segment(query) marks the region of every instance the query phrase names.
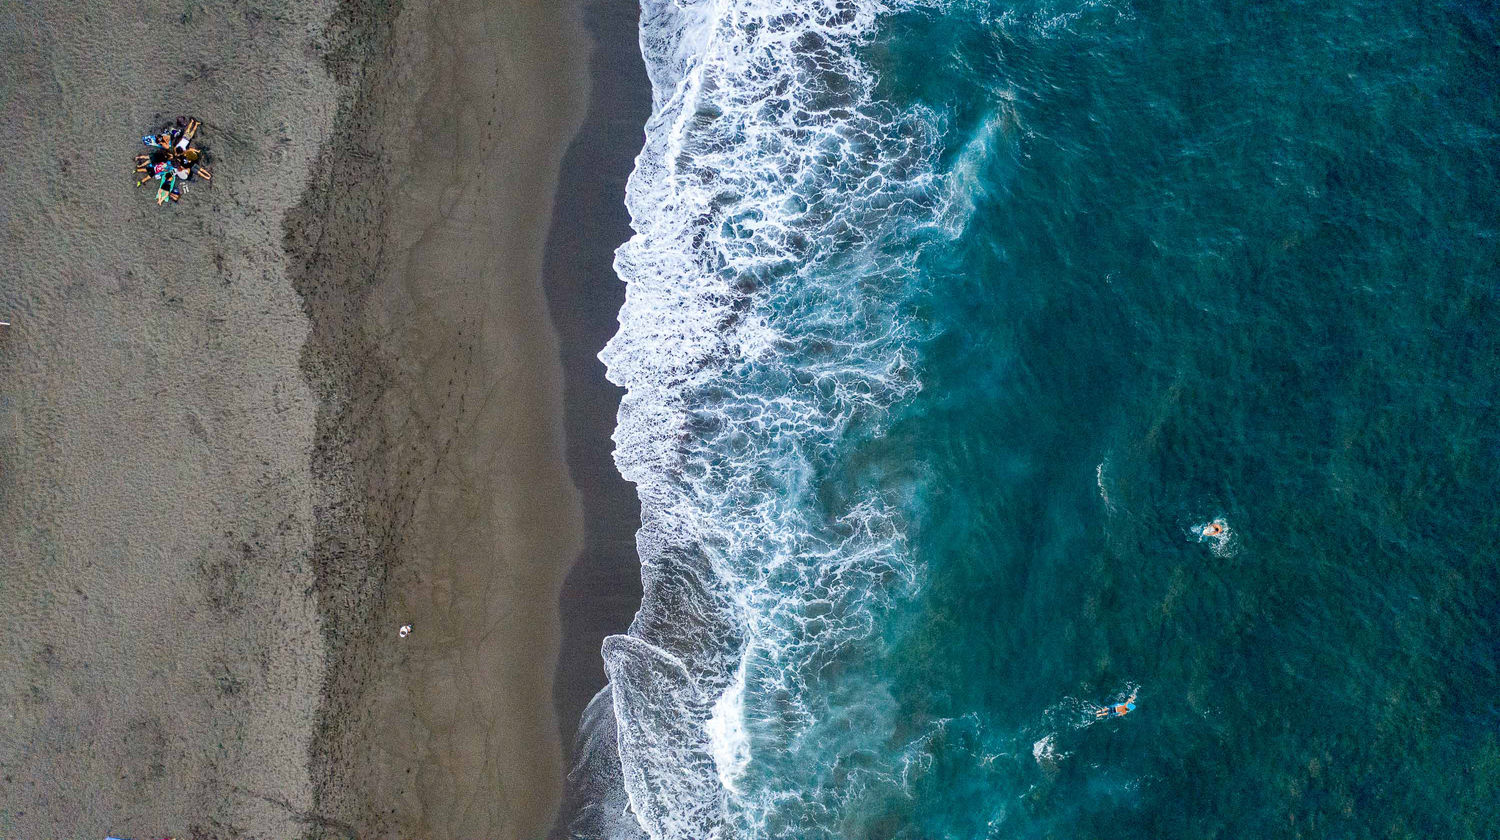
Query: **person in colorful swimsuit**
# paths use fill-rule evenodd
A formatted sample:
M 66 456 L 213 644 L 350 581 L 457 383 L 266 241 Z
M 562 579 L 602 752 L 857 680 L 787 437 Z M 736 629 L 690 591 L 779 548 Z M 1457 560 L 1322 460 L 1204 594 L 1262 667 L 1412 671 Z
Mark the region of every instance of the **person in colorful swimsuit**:
M 1096 719 L 1103 719 L 1115 717 L 1122 717 L 1130 712 L 1135 710 L 1136 706 L 1135 704 L 1136 694 L 1134 692 L 1124 703 L 1099 708 L 1095 713 Z

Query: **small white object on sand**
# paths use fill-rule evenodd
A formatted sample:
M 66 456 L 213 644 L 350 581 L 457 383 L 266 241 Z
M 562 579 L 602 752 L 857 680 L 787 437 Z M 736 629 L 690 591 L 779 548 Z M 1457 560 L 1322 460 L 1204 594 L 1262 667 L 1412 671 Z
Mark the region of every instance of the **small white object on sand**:
M 400 638 L 404 638 L 408 637 L 412 630 L 412 626 L 408 624 L 400 627 L 399 632 Z

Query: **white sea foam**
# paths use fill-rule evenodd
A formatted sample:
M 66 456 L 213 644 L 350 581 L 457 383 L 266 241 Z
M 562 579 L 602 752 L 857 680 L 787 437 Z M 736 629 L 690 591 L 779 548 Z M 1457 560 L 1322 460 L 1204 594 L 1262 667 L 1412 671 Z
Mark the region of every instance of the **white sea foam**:
M 1113 514 L 1115 509 L 1114 504 L 1111 499 L 1108 488 L 1105 475 L 1106 471 L 1106 466 L 1109 464 L 1108 457 L 1097 465 L 1096 470 L 1096 482 L 1100 497 L 1105 507 L 1106 512 Z
M 1034 760 L 1045 769 L 1054 769 L 1061 760 L 1067 757 L 1068 753 L 1060 751 L 1057 746 L 1055 733 L 1049 733 L 1033 743 L 1032 753 Z
M 627 388 L 615 434 L 617 466 L 640 493 L 644 600 L 628 636 L 609 638 L 603 648 L 614 707 L 621 780 L 637 823 L 653 838 L 711 838 L 768 831 L 762 813 L 816 794 L 743 791 L 741 781 L 756 759 L 758 730 L 773 753 L 831 714 L 810 689 L 872 645 L 881 604 L 912 590 L 921 574 L 908 557 L 900 523 L 883 498 L 867 493 L 828 511 L 817 482 L 846 437 L 878 434 L 888 409 L 920 388 L 914 369 L 915 328 L 905 314 L 924 236 L 940 236 L 945 187 L 935 173 L 939 131 L 933 114 L 893 109 L 872 97 L 874 79 L 856 53 L 892 4 L 849 0 L 645 0 L 640 38 L 653 88 L 653 112 L 626 196 L 636 235 L 617 252 L 615 268 L 628 285 L 618 333 L 601 354 L 611 380 Z M 776 697 L 775 726 L 755 728 L 747 704 Z M 864 707 L 838 712 L 859 719 L 894 715 L 894 701 L 877 697 Z
M 711 750 L 721 784 L 731 793 L 740 793 L 737 781 L 744 772 L 750 758 L 750 746 L 744 723 L 743 699 L 745 684 L 745 660 L 743 660 L 735 678 L 714 704 L 713 711 L 706 727 L 710 740 Z
M 1215 557 L 1222 558 L 1232 558 L 1237 552 L 1237 535 L 1222 515 L 1211 520 L 1191 526 L 1188 531 L 1197 542 L 1208 544 Z
M 702 726 L 703 698 L 685 663 L 668 652 L 631 636 L 614 636 L 605 641 L 603 652 L 613 694 L 622 776 L 631 809 L 642 828 L 653 838 L 699 838 L 706 840 L 727 836 L 723 806 Z
M 1010 94 L 1002 94 L 997 108 L 980 123 L 964 145 L 948 174 L 948 196 L 944 216 L 950 237 L 958 238 L 975 213 L 978 204 L 998 188 L 1007 186 L 1008 177 L 1002 175 L 996 159 L 1002 155 L 1013 160 L 1020 156 L 1017 140 L 1019 121 Z

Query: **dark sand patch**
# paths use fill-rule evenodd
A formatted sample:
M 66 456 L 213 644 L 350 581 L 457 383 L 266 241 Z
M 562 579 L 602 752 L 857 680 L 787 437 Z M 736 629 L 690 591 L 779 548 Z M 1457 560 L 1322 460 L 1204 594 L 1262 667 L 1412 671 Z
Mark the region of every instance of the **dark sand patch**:
M 629 0 L 596 0 L 585 9 L 584 20 L 594 41 L 590 55 L 590 93 L 585 118 L 564 159 L 544 266 L 544 281 L 553 322 L 560 338 L 565 385 L 567 455 L 572 478 L 581 498 L 585 522 L 585 544 L 564 585 L 562 600 L 563 639 L 555 695 L 563 745 L 570 747 L 585 706 L 606 682 L 600 650 L 604 637 L 625 631 L 641 602 L 641 581 L 634 535 L 641 522 L 635 489 L 615 470 L 612 437 L 623 390 L 608 381 L 598 354 L 616 330 L 626 288 L 613 270 L 614 250 L 633 234 L 624 201 L 626 182 L 643 143 L 644 125 L 650 113 L 651 91 L 638 45 L 638 6 Z

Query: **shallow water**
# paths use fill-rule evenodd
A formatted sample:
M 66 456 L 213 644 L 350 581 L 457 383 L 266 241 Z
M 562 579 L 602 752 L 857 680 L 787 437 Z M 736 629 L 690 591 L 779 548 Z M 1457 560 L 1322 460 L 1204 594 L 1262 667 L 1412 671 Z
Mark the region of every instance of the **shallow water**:
M 628 387 L 615 458 L 642 494 L 646 600 L 630 636 L 606 643 L 625 787 L 642 828 L 653 837 L 935 837 L 1488 836 L 1500 815 L 1500 636 L 1496 636 L 1497 329 L 1497 23 L 1493 6 L 1275 3 L 1226 10 L 1215 4 L 958 4 L 917 8 L 798 3 L 798 14 L 753 5 L 646 7 L 642 32 L 658 105 L 630 191 L 637 234 L 616 262 L 631 294 L 606 357 L 612 379 Z M 1135 690 L 1139 708 L 1125 719 L 1096 721 L 1094 710 Z

